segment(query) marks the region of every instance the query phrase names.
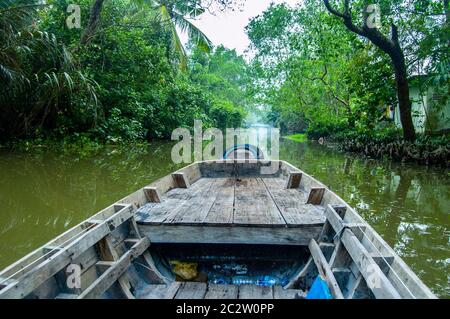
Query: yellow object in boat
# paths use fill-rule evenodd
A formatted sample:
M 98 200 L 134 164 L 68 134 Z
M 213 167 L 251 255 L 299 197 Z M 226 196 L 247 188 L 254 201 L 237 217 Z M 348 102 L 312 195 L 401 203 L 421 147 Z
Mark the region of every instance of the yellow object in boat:
M 185 280 L 191 280 L 195 279 L 198 275 L 197 268 L 197 263 L 188 262 L 184 262 L 176 260 L 173 260 L 169 262 L 172 266 L 172 270 L 176 275 Z

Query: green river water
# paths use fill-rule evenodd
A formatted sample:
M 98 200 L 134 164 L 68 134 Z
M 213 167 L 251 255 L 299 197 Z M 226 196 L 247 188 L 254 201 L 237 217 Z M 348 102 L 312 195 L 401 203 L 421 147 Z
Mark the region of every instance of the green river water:
M 154 180 L 168 174 L 181 166 L 171 163 L 170 154 L 173 142 L 157 142 L 145 147 L 114 148 L 107 147 L 93 154 L 77 155 L 48 151 L 25 153 L 0 150 L 0 268 L 4 267 L 103 208 Z M 379 233 L 417 274 L 439 297 L 450 298 L 450 172 L 443 168 L 430 167 L 372 160 L 353 155 L 344 154 L 310 142 L 304 143 L 282 140 L 280 147 L 280 158 L 287 161 L 312 175 L 324 183 L 356 209 Z

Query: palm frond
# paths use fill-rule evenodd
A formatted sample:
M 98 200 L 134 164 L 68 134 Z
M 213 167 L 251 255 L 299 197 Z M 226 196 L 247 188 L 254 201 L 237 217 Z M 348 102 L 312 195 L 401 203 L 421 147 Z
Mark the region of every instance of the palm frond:
M 175 24 L 182 32 L 186 32 L 191 40 L 201 49 L 206 52 L 209 53 L 213 45 L 210 39 L 197 27 L 190 21 L 182 15 L 178 13 L 174 12 L 172 16 Z
M 180 38 L 176 29 L 176 25 L 172 21 L 172 17 L 171 13 L 165 5 L 161 5 L 159 8 L 159 18 L 161 22 L 164 26 L 168 28 L 172 34 L 172 42 L 174 50 L 179 56 L 180 66 L 182 70 L 187 70 L 187 59 L 186 52 Z
M 155 19 L 172 34 L 172 46 L 174 51 L 178 56 L 181 69 L 187 69 L 187 58 L 185 49 L 180 38 L 179 30 L 187 34 L 190 39 L 205 52 L 210 52 L 213 45 L 209 38 L 188 19 L 197 17 L 206 11 L 201 5 L 201 0 L 133 0 L 132 16 L 135 17 L 143 13 L 148 14 L 150 18 Z
M 175 1 L 175 2 L 173 6 L 174 10 L 172 11 L 175 11 L 185 16 L 191 17 L 193 18 L 197 17 L 205 12 L 205 10 L 201 5 L 201 1 L 199 0 L 181 0 L 179 1 Z
M 63 43 L 59 42 L 54 34 L 40 31 L 36 28 L 38 1 L 30 0 L 0 0 L 0 105 L 9 106 L 5 111 L 10 112 L 9 116 L 19 118 L 24 121 L 20 124 L 20 119 L 13 125 L 18 126 L 11 129 L 27 132 L 31 129 L 42 126 L 50 114 L 57 114 L 59 109 L 71 101 L 73 94 L 83 95 L 93 103 L 86 103 L 87 107 L 92 107 L 95 119 L 97 115 L 98 100 L 96 94 L 97 84 L 77 70 L 72 56 Z

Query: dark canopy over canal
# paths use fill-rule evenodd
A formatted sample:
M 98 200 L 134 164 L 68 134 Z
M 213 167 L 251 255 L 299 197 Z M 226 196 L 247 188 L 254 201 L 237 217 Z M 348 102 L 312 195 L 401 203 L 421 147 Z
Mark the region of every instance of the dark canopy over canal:
M 38 154 L 0 151 L 0 206 L 2 210 L 0 217 L 0 268 L 4 267 L 101 209 L 150 182 L 171 172 L 179 167 L 170 161 L 171 142 L 157 142 L 146 147 L 118 148 L 106 147 L 93 154 L 63 154 L 53 151 L 43 151 Z M 416 273 L 439 297 L 450 298 L 450 222 L 449 216 L 450 198 L 450 173 L 445 169 L 372 160 L 337 152 L 314 143 L 300 143 L 283 140 L 280 149 L 280 157 L 314 176 L 328 186 L 356 209 L 384 238 Z

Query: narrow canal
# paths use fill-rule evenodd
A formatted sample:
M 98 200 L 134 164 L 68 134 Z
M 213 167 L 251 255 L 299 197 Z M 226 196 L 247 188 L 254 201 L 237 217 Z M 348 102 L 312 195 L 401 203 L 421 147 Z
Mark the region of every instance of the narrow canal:
M 131 147 L 124 149 L 106 147 L 94 153 L 76 155 L 45 151 L 31 154 L 27 153 L 0 151 L 0 268 L 4 267 L 106 206 L 154 180 L 171 172 L 179 167 L 170 161 L 172 142 L 157 142 L 145 147 Z M 314 143 L 304 143 L 282 140 L 280 148 L 280 158 L 287 161 L 311 174 L 328 186 L 356 209 L 380 234 L 418 275 L 439 297 L 450 298 L 450 172 L 446 169 L 373 160 L 337 152 Z

